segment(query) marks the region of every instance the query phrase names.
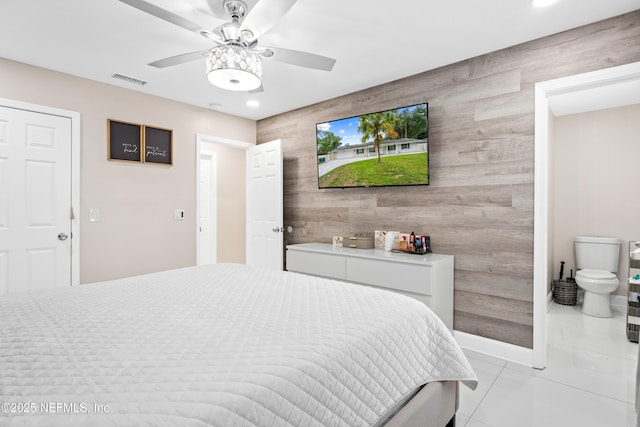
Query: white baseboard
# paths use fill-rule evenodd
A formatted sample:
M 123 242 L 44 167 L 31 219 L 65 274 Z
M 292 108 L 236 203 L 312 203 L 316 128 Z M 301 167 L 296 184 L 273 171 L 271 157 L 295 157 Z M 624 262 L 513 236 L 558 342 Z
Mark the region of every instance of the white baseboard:
M 533 367 L 533 350 L 507 343 L 459 331 L 454 331 L 454 336 L 461 347 L 468 350 L 516 363 L 529 367 Z
M 626 311 L 627 305 L 628 297 L 624 295 L 611 295 L 610 297 L 610 301 L 611 305 L 620 308 L 624 308 Z

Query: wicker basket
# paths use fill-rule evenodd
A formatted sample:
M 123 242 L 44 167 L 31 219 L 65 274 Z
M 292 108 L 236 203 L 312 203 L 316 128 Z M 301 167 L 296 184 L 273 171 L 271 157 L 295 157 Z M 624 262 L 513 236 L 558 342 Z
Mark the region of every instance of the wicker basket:
M 578 287 L 575 281 L 568 281 L 553 280 L 552 285 L 552 297 L 554 302 L 562 305 L 566 305 L 575 306 L 577 301 L 577 289 Z

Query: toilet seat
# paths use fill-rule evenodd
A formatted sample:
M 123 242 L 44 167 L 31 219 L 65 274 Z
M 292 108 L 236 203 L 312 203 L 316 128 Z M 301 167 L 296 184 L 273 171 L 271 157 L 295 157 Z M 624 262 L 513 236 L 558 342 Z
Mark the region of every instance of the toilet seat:
M 602 270 L 584 269 L 578 271 L 575 278 L 578 286 L 588 292 L 603 294 L 607 294 L 614 291 L 619 285 L 619 281 L 616 275 L 611 272 Z
M 610 272 L 602 270 L 585 269 L 579 270 L 576 274 L 576 280 L 578 277 L 590 280 L 605 280 L 610 279 L 617 278 L 617 276 Z

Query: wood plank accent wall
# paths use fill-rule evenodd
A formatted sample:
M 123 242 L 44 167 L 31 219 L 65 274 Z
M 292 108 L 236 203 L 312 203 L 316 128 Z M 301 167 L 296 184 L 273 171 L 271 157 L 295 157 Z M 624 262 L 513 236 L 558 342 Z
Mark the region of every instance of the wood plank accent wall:
M 284 224 L 294 226 L 293 234 L 285 234 L 286 243 L 330 242 L 333 235 L 370 234 L 377 229 L 429 232 L 435 252 L 455 255 L 455 329 L 532 349 L 533 324 L 534 83 L 640 61 L 640 10 L 631 13 L 526 43 L 262 120 L 257 123 L 257 143 L 282 138 L 284 158 Z M 389 188 L 318 190 L 317 185 L 315 124 L 321 122 L 422 102 L 429 102 L 430 186 Z

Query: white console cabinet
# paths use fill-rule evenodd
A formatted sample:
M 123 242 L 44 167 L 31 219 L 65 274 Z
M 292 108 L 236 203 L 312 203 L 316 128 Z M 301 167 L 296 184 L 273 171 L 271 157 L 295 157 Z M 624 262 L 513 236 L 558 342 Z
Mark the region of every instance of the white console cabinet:
M 332 244 L 325 243 L 288 244 L 286 258 L 287 270 L 290 271 L 331 278 L 367 285 L 384 288 L 410 296 L 423 302 L 437 314 L 449 329 L 453 331 L 454 259 L 452 255 L 433 254 L 419 255 L 390 252 L 379 249 L 334 248 Z

